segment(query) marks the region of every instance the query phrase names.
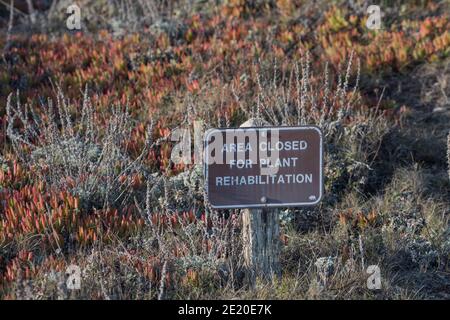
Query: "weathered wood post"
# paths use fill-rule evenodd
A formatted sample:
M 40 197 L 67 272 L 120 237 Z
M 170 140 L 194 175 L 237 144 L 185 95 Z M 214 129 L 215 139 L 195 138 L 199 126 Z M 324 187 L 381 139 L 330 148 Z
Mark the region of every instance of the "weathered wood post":
M 250 286 L 254 286 L 257 278 L 267 280 L 271 280 L 275 276 L 279 276 L 281 272 L 279 257 L 281 247 L 278 209 L 270 209 L 265 208 L 261 209 L 244 209 L 241 211 L 242 219 L 242 232 L 244 261 L 244 265 L 246 274 L 245 277 L 247 282 Z M 241 125 L 241 127 L 254 127 L 269 126 L 269 123 L 261 119 L 250 119 Z

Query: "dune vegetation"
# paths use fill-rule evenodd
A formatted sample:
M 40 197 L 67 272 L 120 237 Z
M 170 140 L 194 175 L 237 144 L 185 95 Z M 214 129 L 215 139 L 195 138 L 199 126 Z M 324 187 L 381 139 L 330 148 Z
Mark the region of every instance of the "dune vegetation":
M 19 0 L 13 10 L 0 1 L 0 299 L 8 299 L 330 299 L 450 299 L 450 291 L 450 134 L 450 5 L 448 1 L 381 1 L 382 29 L 367 29 L 366 1 L 235 0 L 219 1 L 184 0 L 166 1 L 79 1 L 83 29 L 71 31 L 66 28 L 66 8 L 73 1 L 60 1 L 50 7 L 36 0 L 32 11 Z M 171 159 L 171 134 L 177 127 L 194 131 L 194 122 L 201 122 L 203 130 L 218 127 L 237 127 L 250 118 L 260 118 L 273 125 L 318 125 L 325 138 L 324 198 L 316 207 L 280 209 L 282 275 L 270 281 L 260 280 L 253 289 L 243 283 L 240 210 L 213 210 L 204 200 L 202 167 L 196 164 L 175 164 Z M 380 266 L 382 289 L 372 290 L 366 286 L 368 265 Z M 76 266 L 81 278 L 80 290 L 70 290 L 66 285 L 68 268 Z M 323 261 L 328 265 L 323 284 Z

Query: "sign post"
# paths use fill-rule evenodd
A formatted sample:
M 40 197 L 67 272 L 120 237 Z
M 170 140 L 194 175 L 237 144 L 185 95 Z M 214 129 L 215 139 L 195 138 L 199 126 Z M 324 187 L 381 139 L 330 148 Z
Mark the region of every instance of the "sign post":
M 221 209 L 242 208 L 242 234 L 244 246 L 244 261 L 247 272 L 246 277 L 250 285 L 254 286 L 256 278 L 270 279 L 275 275 L 280 275 L 279 255 L 280 251 L 280 233 L 278 212 L 276 208 L 304 206 L 317 204 L 321 200 L 323 187 L 322 174 L 323 163 L 322 150 L 322 135 L 320 130 L 313 126 L 285 127 L 271 127 L 265 122 L 259 119 L 251 119 L 235 129 L 211 129 L 205 135 L 205 185 L 207 198 L 212 208 Z

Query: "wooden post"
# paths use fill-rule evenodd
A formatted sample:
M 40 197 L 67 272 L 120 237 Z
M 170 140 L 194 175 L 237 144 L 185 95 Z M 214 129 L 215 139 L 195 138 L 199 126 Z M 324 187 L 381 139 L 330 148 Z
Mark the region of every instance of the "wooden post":
M 257 278 L 267 280 L 271 280 L 275 276 L 279 276 L 281 271 L 279 263 L 280 246 L 279 235 L 279 221 L 278 210 L 258 209 L 245 209 L 241 211 L 243 227 L 242 232 L 244 247 L 244 264 L 246 271 L 246 280 L 250 286 L 254 286 Z
M 246 273 L 246 281 L 252 287 L 255 285 L 257 277 L 264 280 L 272 280 L 274 276 L 279 276 L 281 272 L 279 257 L 281 245 L 280 240 L 279 215 L 277 209 L 265 209 L 244 209 L 241 211 L 243 227 L 242 232 L 244 259 L 244 265 Z M 267 126 L 270 124 L 261 119 L 250 119 L 242 124 L 241 127 L 254 127 Z

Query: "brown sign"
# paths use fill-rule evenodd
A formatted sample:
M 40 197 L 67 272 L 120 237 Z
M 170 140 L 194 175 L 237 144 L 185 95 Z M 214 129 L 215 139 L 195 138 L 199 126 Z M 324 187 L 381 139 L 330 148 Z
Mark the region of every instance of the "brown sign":
M 297 127 L 272 127 L 224 129 L 212 129 L 207 132 L 204 139 L 205 179 L 207 198 L 213 208 L 239 208 L 300 206 L 317 204 L 321 200 L 323 187 L 323 174 L 322 135 L 319 128 L 312 126 L 301 126 Z

